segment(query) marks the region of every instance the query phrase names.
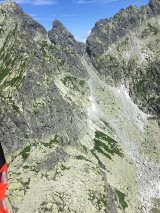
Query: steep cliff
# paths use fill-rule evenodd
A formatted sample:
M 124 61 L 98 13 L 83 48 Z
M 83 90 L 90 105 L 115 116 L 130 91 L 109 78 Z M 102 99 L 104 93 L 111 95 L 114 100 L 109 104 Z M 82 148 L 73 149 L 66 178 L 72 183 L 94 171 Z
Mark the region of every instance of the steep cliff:
M 87 50 L 91 58 L 94 65 L 97 69 L 101 77 L 104 78 L 107 83 L 114 85 L 124 84 L 129 90 L 129 92 L 135 103 L 145 112 L 159 117 L 160 109 L 160 101 L 159 97 L 160 89 L 160 62 L 159 58 L 160 46 L 160 1 L 156 0 L 151 0 L 148 5 L 138 8 L 135 6 L 130 6 L 125 10 L 123 9 L 112 18 L 98 21 L 92 31 L 87 41 Z
M 71 33 L 57 19 L 53 23 L 53 29 L 48 32 L 39 24 L 26 14 L 22 10 L 15 2 L 0 3 L 0 141 L 4 148 L 9 166 L 9 187 L 7 197 L 7 202 L 10 212 L 27 213 L 40 212 L 113 213 L 154 213 L 159 211 L 160 194 L 159 183 L 160 160 L 159 156 L 160 150 L 160 133 L 157 121 L 144 111 L 159 116 L 159 107 L 157 103 L 159 92 L 159 60 L 158 56 L 159 40 L 159 1 L 151 1 L 148 5 L 141 8 L 131 7 L 122 11 L 109 20 L 102 20 L 97 23 L 87 41 L 86 45 L 76 41 Z M 154 98 L 153 103 L 149 102 L 150 97 Z M 142 112 L 135 103 L 142 107 Z M 142 87 L 144 91 L 137 92 Z M 122 27 L 128 23 L 128 27 Z

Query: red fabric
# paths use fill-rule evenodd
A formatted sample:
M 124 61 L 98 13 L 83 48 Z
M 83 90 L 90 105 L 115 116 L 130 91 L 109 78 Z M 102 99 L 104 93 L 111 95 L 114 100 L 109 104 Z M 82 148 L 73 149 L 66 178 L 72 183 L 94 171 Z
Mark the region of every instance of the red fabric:
M 0 200 L 3 200 L 5 197 L 5 195 L 8 183 L 7 185 L 7 164 L 3 164 L 5 165 L 0 169 Z
M 7 172 L 7 165 L 6 162 L 0 170 L 0 172 L 4 171 Z
M 8 213 L 8 209 L 7 211 L 5 200 L 0 200 L 0 213 Z
M 3 164 L 5 165 L 0 169 L 0 213 L 8 213 L 8 211 L 6 207 L 5 200 L 5 195 L 7 188 L 8 184 L 7 179 L 7 164 Z

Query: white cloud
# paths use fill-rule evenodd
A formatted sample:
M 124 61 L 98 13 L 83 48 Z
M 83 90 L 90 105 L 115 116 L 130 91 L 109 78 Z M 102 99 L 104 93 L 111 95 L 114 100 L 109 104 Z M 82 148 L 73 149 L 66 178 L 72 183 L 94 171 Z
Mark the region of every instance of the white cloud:
M 57 0 L 15 0 L 16 3 L 21 4 L 31 4 L 36 6 L 37 5 L 52 5 L 57 3 Z M 0 2 L 4 2 L 5 1 L 0 1 Z M 6 0 L 5 2 L 7 2 Z
M 112 2 L 115 2 L 119 0 L 76 0 L 73 2 L 80 4 L 92 4 L 96 3 L 100 4 L 104 4 Z

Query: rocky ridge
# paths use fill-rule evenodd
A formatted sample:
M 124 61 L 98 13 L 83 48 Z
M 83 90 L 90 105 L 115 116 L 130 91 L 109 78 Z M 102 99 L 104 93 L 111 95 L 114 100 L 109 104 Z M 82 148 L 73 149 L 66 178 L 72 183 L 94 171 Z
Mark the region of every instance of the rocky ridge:
M 155 62 L 155 57 L 158 57 L 158 39 L 159 31 L 153 31 L 152 27 L 159 24 L 159 2 L 151 0 L 149 5 L 139 8 L 132 7 L 121 11 L 113 19 L 100 21 L 96 25 L 87 41 L 87 53 L 85 49 L 85 45 L 78 42 L 57 19 L 53 23 L 53 29 L 48 32 L 39 24 L 26 14 L 22 10 L 15 2 L 0 3 L 0 119 L 1 123 L 0 140 L 7 154 L 7 160 L 9 164 L 9 187 L 7 197 L 7 202 L 11 213 L 42 212 L 71 212 L 82 213 L 86 212 L 97 213 L 157 213 L 160 209 L 160 196 L 159 181 L 160 160 L 159 156 L 160 148 L 159 142 L 160 134 L 157 121 L 144 112 L 149 112 L 157 116 L 160 108 L 155 104 L 151 104 L 144 99 L 146 106 L 142 106 L 143 100 L 143 94 L 138 96 L 135 89 L 139 78 L 147 79 L 140 69 L 150 66 L 152 68 L 150 75 L 154 77 L 150 83 L 150 90 L 144 89 L 157 100 L 159 89 L 158 85 L 159 67 Z M 143 58 L 141 66 L 139 60 L 135 60 L 136 65 L 132 64 L 135 53 L 141 55 L 143 51 L 137 51 L 136 46 L 138 42 L 145 48 L 152 39 L 155 51 L 148 54 L 154 57 L 150 62 Z M 137 10 L 142 20 L 142 30 L 151 25 L 151 29 L 146 29 L 144 37 L 133 36 L 133 28 L 140 27 L 135 20 L 138 16 Z M 125 21 L 132 17 L 128 29 L 117 29 L 122 13 Z M 128 73 L 133 73 L 133 79 L 128 78 Z M 142 107 L 143 113 L 133 101 Z M 128 35 L 129 43 L 123 42 Z M 127 62 L 125 55 L 131 55 Z M 108 31 L 111 36 L 108 40 Z M 115 31 L 119 37 L 117 39 Z
M 159 48 L 160 21 L 160 2 L 157 0 L 151 0 L 148 5 L 138 8 L 135 6 L 130 6 L 125 10 L 123 9 L 112 18 L 98 21 L 92 30 L 87 42 L 87 51 L 91 57 L 93 64 L 99 72 L 101 77 L 103 77 L 108 84 L 114 85 L 125 84 L 129 91 L 130 95 L 134 101 L 143 111 L 156 117 L 158 117 L 160 112 L 159 96 L 160 90 L 159 86 L 160 72 L 159 67 L 160 63 L 159 58 L 159 54 L 160 46 Z

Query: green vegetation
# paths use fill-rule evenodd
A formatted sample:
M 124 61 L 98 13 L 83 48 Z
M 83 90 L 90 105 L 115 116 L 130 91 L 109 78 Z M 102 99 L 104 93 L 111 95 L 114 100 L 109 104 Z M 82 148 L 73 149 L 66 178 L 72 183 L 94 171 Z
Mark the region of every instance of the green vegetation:
M 67 170 L 71 169 L 70 168 L 65 166 L 65 165 L 62 164 L 60 167 L 62 171 Z
M 27 165 L 26 165 L 22 167 L 24 168 L 22 169 L 29 169 L 31 167 Z
M 85 81 L 81 79 L 75 78 L 77 77 L 67 75 L 67 77 L 66 75 L 62 81 L 65 86 L 70 86 L 74 89 L 77 88 L 78 85 L 82 87 L 84 87 L 85 83 Z
M 102 194 L 98 195 L 96 195 L 96 192 L 94 192 L 90 191 L 89 196 L 89 198 L 88 198 L 92 203 L 95 207 L 96 206 L 99 211 L 102 211 L 100 210 L 104 209 L 104 206 L 107 210 L 107 199 L 105 195 L 104 194 L 100 195 Z
M 58 144 L 59 142 L 57 139 L 58 136 L 56 134 L 53 140 L 52 138 L 49 142 L 50 143 L 42 143 L 42 146 L 43 144 L 46 148 L 47 147 L 51 148 L 54 144 Z
M 136 88 L 137 92 L 139 92 L 141 95 L 141 93 L 145 93 L 146 92 L 146 88 L 144 87 L 146 87 L 144 78 L 142 81 L 141 79 L 138 83 L 137 81 L 137 84 L 133 87 Z
M 84 80 L 80 80 L 79 82 L 80 86 L 84 87 L 83 86 L 85 85 L 85 81 Z
M 14 104 L 16 103 L 13 103 L 12 107 L 15 112 L 20 113 L 20 111 L 19 107 Z
M 160 31 L 160 29 L 158 27 L 154 26 L 152 26 L 149 22 L 148 24 L 150 31 L 154 33 L 154 35 L 157 35 Z
M 20 112 L 19 108 L 15 105 L 15 103 L 12 98 L 12 95 L 14 91 L 18 90 L 21 85 L 22 85 L 24 78 L 24 74 L 26 67 L 27 60 L 24 56 L 16 54 L 15 50 L 17 47 L 15 41 L 17 26 L 17 24 L 14 29 L 7 34 L 3 45 L 0 49 L 0 90 L 1 96 L 0 94 L 0 99 L 3 103 L 4 111 L 8 110 L 8 106 L 12 106 L 13 110 L 18 113 L 20 113 Z
M 76 82 L 77 78 L 72 76 L 65 76 L 63 80 L 63 84 L 67 86 L 69 86 L 67 85 L 71 82 L 72 83 Z
M 20 153 L 21 156 L 22 154 L 22 158 L 25 160 L 29 157 L 31 148 L 30 144 L 29 146 L 26 146 Z
M 160 213 L 160 209 L 154 208 L 152 208 L 151 212 L 154 213 Z
M 126 201 L 125 202 L 125 197 L 126 195 L 118 190 L 116 190 L 116 192 L 118 199 L 120 205 L 122 209 L 124 209 L 128 207 L 128 205 Z
M 47 207 L 47 202 L 43 202 L 41 205 L 41 210 L 43 210 L 43 212 L 49 212 L 49 209 Z
M 75 159 L 80 160 L 90 161 L 89 162 L 91 161 L 89 160 L 83 156 L 81 155 L 77 155 L 79 156 L 75 156 Z
M 43 42 L 38 42 L 38 43 L 40 46 L 40 50 L 43 55 L 43 57 L 46 57 L 47 55 L 46 48 L 47 50 L 48 45 L 46 41 L 41 41 Z
M 113 131 L 113 128 L 109 125 L 110 124 L 105 121 L 106 120 L 100 119 L 106 127 L 112 131 Z
M 100 131 L 96 131 L 95 136 L 94 143 L 95 141 L 94 150 L 96 150 L 100 153 L 106 156 L 107 158 L 112 159 L 111 156 L 111 155 L 115 155 L 116 154 L 120 156 L 121 157 L 123 157 L 123 154 L 121 150 L 118 145 L 118 142 L 108 136 L 102 132 Z
M 24 191 L 24 194 L 26 194 L 28 188 L 29 190 L 30 179 L 29 177 L 27 181 L 23 181 L 22 179 L 17 179 L 17 181 L 21 183 Z
M 29 180 L 25 182 L 22 184 L 26 187 L 24 188 L 29 188 L 28 185 L 29 187 L 30 179 L 27 179 Z
M 81 155 L 74 157 L 79 160 L 84 160 L 85 159 L 84 156 Z
M 105 167 L 103 163 L 100 160 L 97 154 L 97 152 L 102 154 L 109 159 L 112 160 L 112 156 L 114 156 L 116 154 L 121 157 L 125 157 L 124 156 L 121 149 L 119 147 L 118 142 L 108 136 L 102 132 L 100 131 L 96 131 L 95 134 L 94 144 L 94 148 L 91 151 L 91 152 L 96 158 L 101 167 L 105 169 Z
M 1 13 L 5 16 L 6 15 L 6 11 L 1 8 Z
M 99 164 L 101 168 L 106 169 L 105 165 L 101 162 L 97 154 L 96 154 L 94 149 L 91 150 L 92 156 L 93 154 L 96 159 L 97 159 L 98 163 Z

